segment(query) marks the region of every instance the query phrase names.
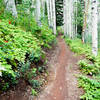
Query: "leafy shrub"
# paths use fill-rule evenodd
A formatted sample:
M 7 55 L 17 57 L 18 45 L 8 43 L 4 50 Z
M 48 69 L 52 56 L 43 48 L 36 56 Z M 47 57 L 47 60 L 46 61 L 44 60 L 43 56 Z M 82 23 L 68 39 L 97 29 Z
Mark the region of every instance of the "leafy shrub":
M 22 11 L 25 11 L 24 6 L 20 5 L 19 4 L 17 8 L 18 14 L 18 18 L 15 19 L 11 14 L 12 13 L 6 12 L 4 14 L 4 7 L 2 7 L 2 9 L 3 13 L 2 14 L 0 9 L 0 77 L 1 83 L 0 90 L 2 90 L 1 88 L 3 88 L 2 85 L 4 85 L 4 90 L 6 90 L 6 88 L 8 88 L 12 85 L 13 81 L 17 82 L 14 80 L 8 79 L 10 80 L 4 81 L 6 80 L 2 78 L 4 77 L 2 73 L 7 72 L 6 78 L 10 77 L 8 75 L 10 74 L 12 78 L 16 79 L 20 77 L 26 77 L 29 79 L 36 76 L 37 75 L 36 71 L 38 70 L 36 69 L 30 70 L 30 65 L 32 61 L 33 63 L 36 62 L 37 62 L 41 59 L 39 58 L 46 57 L 44 56 L 45 52 L 41 49 L 45 47 L 47 48 L 51 48 L 51 44 L 54 42 L 56 42 L 56 38 L 51 29 L 50 30 L 46 24 L 42 24 L 42 25 L 40 28 L 37 24 L 33 16 L 32 17 L 32 13 L 30 14 L 28 14 Z M 25 74 L 29 74 L 27 71 L 28 71 L 31 70 L 32 76 L 29 75 L 29 76 Z M 35 81 L 34 84 L 37 83 L 37 84 L 39 83 Z M 4 84 L 5 82 L 5 86 Z M 23 9 L 20 9 L 21 8 Z
M 33 80 L 31 79 L 37 76 L 37 68 L 34 68 L 30 70 L 27 74 L 28 81 L 29 80 Z
M 75 38 L 77 39 L 71 40 L 70 38 L 66 38 L 65 40 L 66 42 L 70 47 L 72 51 L 78 54 L 86 54 L 91 53 L 91 49 L 89 44 L 83 44 L 81 40 L 82 39 Z
M 46 67 L 44 66 L 40 66 L 39 68 L 38 66 L 38 71 L 39 73 L 43 73 L 46 69 Z
M 99 68 L 93 64 L 89 64 L 89 61 L 85 60 L 80 60 L 78 63 L 80 66 L 81 71 L 86 74 L 93 75 L 95 75 L 99 73 Z
M 86 56 L 86 58 L 93 62 L 95 62 L 96 58 L 93 54 L 89 53 L 87 53 Z
M 57 40 L 56 39 L 56 38 L 52 31 L 48 26 L 47 24 L 44 24 L 44 22 L 42 22 L 42 26 L 40 27 L 38 26 L 36 21 L 34 17 L 30 11 L 30 14 L 26 13 L 24 7 L 24 5 L 20 5 L 22 4 L 18 5 L 17 6 L 18 14 L 18 18 L 16 19 L 12 16 L 11 15 L 11 14 L 7 12 L 4 14 L 3 13 L 1 18 L 0 16 L 0 20 L 1 19 L 8 22 L 9 24 L 9 22 L 14 25 L 17 26 L 21 27 L 23 30 L 27 31 L 27 35 L 29 31 L 32 35 L 33 35 L 38 39 L 41 46 L 44 47 L 51 48 L 51 47 L 50 45 Z
M 0 53 L 2 56 L 1 60 L 2 59 L 3 61 L 3 58 L 12 60 L 16 59 L 16 60 L 24 62 L 26 53 L 31 54 L 32 52 L 33 50 L 34 52 L 34 57 L 39 58 L 41 55 L 41 47 L 39 45 L 39 40 L 38 42 L 37 38 L 33 37 L 35 36 L 30 33 L 27 33 L 18 28 L 16 28 L 12 25 L 6 24 L 3 22 L 1 22 L 0 25 L 0 32 L 1 30 L 0 38 L 1 36 L 0 43 Z
M 39 89 L 41 85 L 41 84 L 42 83 L 37 80 L 32 79 L 32 80 L 29 81 L 33 88 L 35 89 Z
M 84 76 L 80 76 L 78 80 L 79 82 L 79 87 L 82 87 L 84 89 L 85 93 L 82 97 L 81 95 L 81 100 L 99 100 L 100 98 L 100 81 L 95 80 L 91 79 L 88 78 Z
M 12 76 L 13 75 L 8 72 L 4 71 L 2 74 L 2 77 L 0 77 L 0 89 L 1 91 L 5 91 L 10 87 L 16 84 L 17 84 L 18 80 L 17 82 L 16 77 Z
M 32 95 L 37 96 L 38 93 L 37 93 L 35 89 L 32 89 Z
M 28 56 L 25 55 L 32 55 L 31 57 L 31 61 L 40 60 L 40 56 L 42 55 L 42 50 L 38 39 L 33 35 L 29 32 L 26 32 L 17 27 L 14 26 L 6 22 L 6 23 L 2 21 L 1 23 L 0 21 L 0 71 L 1 73 L 6 72 L 7 74 L 6 76 L 10 74 L 11 74 L 11 77 L 16 79 L 16 75 L 18 72 L 18 68 L 21 67 L 21 71 L 24 72 L 29 68 L 30 64 L 27 62 L 26 64 L 25 62 L 28 57 Z M 8 85 L 9 85 L 12 84 L 12 80 L 11 79 L 7 80 L 7 82 L 3 79 L 4 77 L 4 73 L 1 77 L 1 80 L 2 78 L 1 84 L 4 84 L 5 83 L 6 85 L 3 85 L 8 88 Z M 7 83 L 9 83 L 7 86 L 6 82 Z
M 31 64 L 28 60 L 26 63 L 22 64 L 20 71 L 23 73 L 26 73 L 26 70 L 27 72 L 30 67 L 30 63 Z

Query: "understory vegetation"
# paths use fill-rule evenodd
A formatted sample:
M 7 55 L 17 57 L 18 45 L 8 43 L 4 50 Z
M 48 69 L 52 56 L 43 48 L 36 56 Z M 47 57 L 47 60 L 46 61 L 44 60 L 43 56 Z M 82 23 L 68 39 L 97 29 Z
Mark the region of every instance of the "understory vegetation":
M 48 74 L 46 71 L 47 67 L 46 66 L 46 57 L 45 53 L 44 48 L 48 49 L 52 48 L 52 44 L 55 43 L 56 43 L 56 37 L 54 36 L 52 31 L 48 26 L 46 22 L 41 25 L 43 26 L 39 27 L 37 24 L 34 17 L 31 14 L 30 16 L 24 12 L 21 12 L 24 14 L 19 14 L 19 16 L 16 20 L 9 12 L 5 12 L 4 14 L 4 8 L 3 6 L 0 10 L 0 12 L 2 8 L 2 12 L 0 16 L 0 93 L 6 91 L 17 84 L 18 84 L 19 80 L 22 78 L 29 83 L 32 87 L 32 94 L 35 95 L 40 91 L 40 88 L 43 84 L 43 80 L 39 79 L 37 79 L 38 76 L 42 77 L 44 72 Z
M 100 73 L 100 54 L 97 55 L 99 56 L 94 56 L 91 51 L 91 47 L 90 44 L 83 44 L 81 39 L 77 39 L 77 38 L 73 40 L 69 38 L 67 38 L 65 39 L 67 44 L 69 45 L 71 50 L 75 53 L 79 55 L 84 55 L 86 59 L 81 60 L 78 62 L 79 68 L 82 73 L 82 75 L 78 75 L 78 83 L 79 83 L 78 85 L 79 87 L 84 89 L 84 93 L 85 92 L 83 96 L 79 97 L 82 99 L 80 100 L 99 100 L 100 98 L 100 75 L 99 77 Z

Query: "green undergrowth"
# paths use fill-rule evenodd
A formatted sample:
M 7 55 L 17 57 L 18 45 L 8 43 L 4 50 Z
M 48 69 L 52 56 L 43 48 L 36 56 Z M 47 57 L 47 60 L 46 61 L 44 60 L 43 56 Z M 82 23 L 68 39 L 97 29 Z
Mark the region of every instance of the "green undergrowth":
M 88 75 L 93 75 L 91 76 L 99 74 L 100 70 L 100 65 L 96 63 L 92 63 L 88 60 L 84 59 L 86 60 L 80 60 L 78 63 L 80 67 L 80 70 L 84 73 Z
M 100 100 L 100 81 L 94 80 L 96 79 L 91 79 L 87 77 L 83 76 L 81 76 L 78 78 L 79 86 L 79 87 L 84 89 L 85 93 L 84 95 L 80 97 L 81 99 L 82 100 Z
M 23 16 L 23 12 L 21 16 L 21 14 L 19 14 L 17 19 L 15 19 L 15 18 L 11 16 L 12 15 L 6 12 L 5 16 L 4 13 L 1 18 L 1 19 L 7 23 L 9 23 L 15 26 L 19 27 L 25 31 L 27 32 L 31 32 L 31 34 L 35 36 L 39 41 L 40 42 L 42 47 L 52 48 L 50 46 L 50 45 L 55 42 L 56 44 L 56 39 L 54 38 L 56 38 L 54 34 L 53 36 L 53 32 L 52 29 L 49 28 L 47 24 L 43 23 L 42 24 L 41 26 L 38 26 L 36 22 L 34 17 L 30 14 L 31 15 L 25 14 Z
M 83 88 L 85 92 L 83 96 L 81 96 L 81 100 L 100 100 L 100 78 L 99 80 L 100 76 L 99 78 L 100 72 L 100 53 L 99 51 L 98 56 L 95 57 L 91 52 L 91 48 L 90 44 L 83 44 L 81 40 L 76 38 L 76 39 L 73 40 L 69 38 L 66 38 L 65 40 L 68 45 L 69 45 L 71 50 L 75 53 L 79 55 L 85 55 L 86 59 L 80 60 L 78 63 L 80 71 L 84 74 L 83 75 L 78 77 L 79 85 L 79 87 Z M 90 77 L 86 77 L 86 75 L 88 76 Z
M 40 76 L 45 76 L 41 74 L 46 73 L 46 66 L 44 67 L 46 61 L 45 49 L 43 48 L 50 49 L 52 48 L 52 44 L 56 44 L 56 37 L 57 36 L 53 35 L 52 29 L 49 28 L 45 21 L 41 23 L 41 26 L 38 26 L 32 13 L 28 14 L 24 11 L 26 11 L 24 6 L 22 5 L 18 5 L 17 8 L 18 14 L 18 18 L 14 18 L 11 14 L 11 13 L 4 10 L 4 4 L 3 6 L 0 2 L 1 7 L 0 5 L 0 93 L 6 91 L 17 84 L 21 78 L 28 82 L 32 87 L 32 94 L 37 95 L 38 92 L 43 82 L 40 80 L 38 80 Z M 37 64 L 41 64 L 41 66 Z M 42 64 L 40 62 L 42 61 Z M 34 65 L 31 64 L 36 64 Z
M 80 38 L 79 40 L 78 38 L 71 40 L 73 39 L 67 38 L 65 40 L 68 45 L 69 45 L 71 50 L 76 53 L 79 54 L 87 54 L 91 52 L 91 50 L 90 45 L 86 44 L 83 44 Z
M 29 31 L 22 28 L 21 25 L 17 25 L 18 24 L 16 20 L 16 25 L 11 20 L 5 19 L 1 19 L 0 22 L 0 93 L 3 91 L 5 91 L 14 85 L 18 83 L 18 79 L 21 77 L 26 78 L 27 75 L 27 79 L 31 85 L 30 80 L 32 80 L 32 78 L 36 77 L 39 73 L 38 67 L 34 67 L 36 68 L 36 72 L 35 73 L 35 69 L 31 70 L 31 64 L 33 63 L 37 65 L 41 59 L 45 59 L 45 53 L 43 50 L 43 48 L 49 48 L 53 47 L 51 46 L 56 40 L 56 38 L 52 33 L 51 29 L 48 28 L 48 26 L 44 25 L 42 27 L 38 27 L 37 24 L 33 25 L 37 28 L 32 28 L 31 27 L 32 31 Z M 30 73 L 33 74 L 33 75 L 30 79 L 29 77 Z M 31 83 L 36 84 L 39 82 L 34 81 Z M 40 70 L 43 70 L 44 66 L 43 68 L 42 66 Z M 31 72 L 29 73 L 26 71 L 30 71 Z M 38 87 L 38 85 L 35 86 Z M 33 88 L 34 90 L 34 87 Z

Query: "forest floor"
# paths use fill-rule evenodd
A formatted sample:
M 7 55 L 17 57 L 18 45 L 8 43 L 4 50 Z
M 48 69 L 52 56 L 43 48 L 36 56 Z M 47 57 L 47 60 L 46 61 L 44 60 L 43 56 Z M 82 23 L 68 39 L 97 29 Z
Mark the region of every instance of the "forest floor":
M 84 57 L 80 56 L 74 56 L 76 55 L 72 52 L 71 52 L 69 48 L 66 44 L 64 40 L 64 39 L 60 38 L 62 37 L 60 36 L 57 38 L 58 42 L 58 46 L 57 46 L 55 51 L 54 52 L 51 56 L 52 56 L 50 61 L 49 62 L 49 67 L 50 65 L 49 69 L 50 75 L 48 84 L 42 93 L 40 93 L 40 95 L 35 99 L 38 100 L 80 100 L 80 96 L 83 94 L 83 90 L 79 88 L 78 89 L 78 84 L 77 79 L 75 75 L 80 74 L 79 68 L 77 64 L 78 61 Z
M 57 40 L 58 42 L 57 46 L 54 48 L 55 49 L 48 52 L 50 53 L 47 53 L 48 63 L 48 73 L 49 71 L 48 83 L 41 92 L 38 97 L 35 98 L 35 100 L 80 100 L 80 96 L 83 94 L 83 90 L 79 88 L 78 89 L 78 84 L 77 79 L 75 75 L 80 74 L 79 68 L 77 64 L 78 61 L 84 57 L 80 56 L 74 56 L 76 55 L 72 52 L 71 52 L 69 48 L 66 44 L 64 40 L 61 36 L 58 36 Z M 31 87 L 26 84 L 27 83 L 23 84 L 23 82 L 20 82 L 19 86 L 18 86 L 14 89 L 17 91 L 12 91 L 7 94 L 8 95 L 4 94 L 3 96 L 0 96 L 0 100 L 33 100 L 34 98 L 31 94 Z

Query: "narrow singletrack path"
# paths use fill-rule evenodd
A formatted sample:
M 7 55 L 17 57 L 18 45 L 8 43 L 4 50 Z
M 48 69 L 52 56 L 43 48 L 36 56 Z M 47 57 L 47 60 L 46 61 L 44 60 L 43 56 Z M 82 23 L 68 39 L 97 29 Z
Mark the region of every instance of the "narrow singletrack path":
M 77 85 L 77 79 L 74 75 L 74 74 L 78 74 L 80 73 L 78 69 L 78 66 L 76 64 L 80 58 L 81 57 L 76 57 L 72 55 L 74 55 L 67 46 L 64 40 L 64 39 L 60 38 L 62 37 L 60 35 L 57 40 L 58 40 L 58 47 L 56 48 L 56 52 L 54 52 L 53 56 L 55 55 L 57 56 L 53 57 L 52 58 L 50 62 L 49 61 L 52 71 L 50 74 L 50 80 L 53 80 L 49 82 L 47 87 L 44 90 L 37 98 L 36 100 L 80 100 L 79 97 L 82 93 L 83 91 L 78 88 Z

